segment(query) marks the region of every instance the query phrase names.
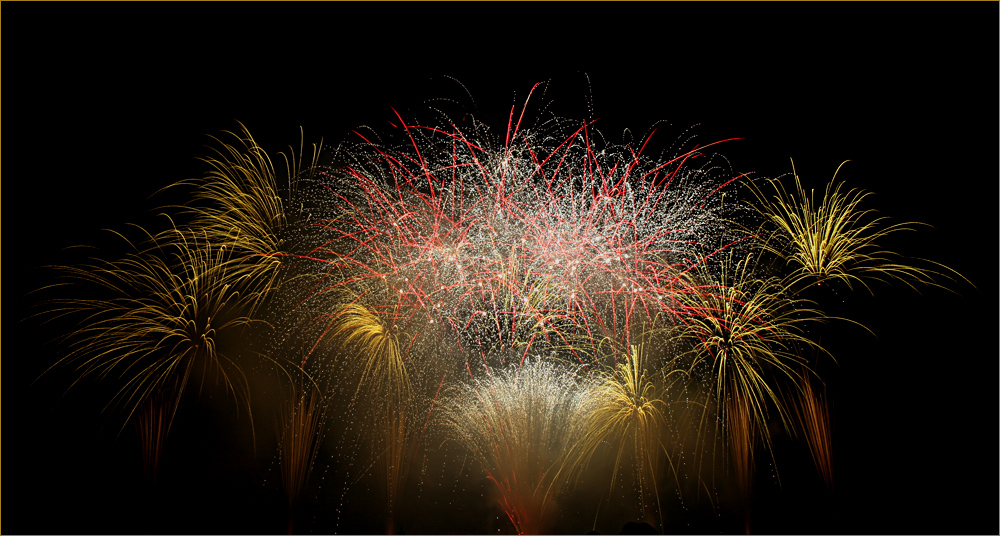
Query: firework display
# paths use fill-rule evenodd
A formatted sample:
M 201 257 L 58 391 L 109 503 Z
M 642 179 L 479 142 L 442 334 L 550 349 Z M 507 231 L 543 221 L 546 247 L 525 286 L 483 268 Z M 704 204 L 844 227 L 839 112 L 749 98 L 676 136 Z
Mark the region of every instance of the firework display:
M 341 502 L 370 501 L 385 521 L 374 530 L 397 531 L 418 503 L 409 491 L 428 488 L 430 466 L 443 457 L 470 481 L 485 477 L 484 492 L 506 516 L 497 530 L 520 533 L 559 532 L 561 500 L 598 490 L 591 519 L 610 503 L 662 532 L 671 502 L 730 501 L 743 511 L 748 532 L 754 476 L 761 459 L 775 460 L 772 436 L 782 434 L 803 440 L 826 487 L 835 487 L 829 405 L 817 361 L 834 360 L 809 330 L 843 320 L 825 314 L 814 285 L 861 285 L 875 293 L 871 280 L 931 286 L 948 268 L 922 269 L 880 246 L 880 239 L 914 224 L 887 225 L 863 204 L 868 194 L 832 179 L 818 202 L 795 174 L 793 195 L 777 179 L 760 182 L 735 172 L 716 152 L 726 140 L 658 149 L 663 134 L 653 131 L 633 144 L 608 145 L 590 121 L 533 115 L 511 108 L 506 126 L 495 130 L 475 118 L 437 113 L 427 122 L 395 113 L 385 131 L 359 130 L 338 146 L 315 145 L 304 163 L 305 142 L 284 154 L 283 174 L 245 128 L 219 139 L 205 175 L 170 187 L 193 192 L 189 203 L 171 207 L 170 229 L 145 235 L 129 256 L 61 269 L 69 292 L 82 297 L 54 299 L 51 314 L 74 319 L 80 327 L 66 336 L 66 356 L 52 367 L 74 367 L 80 389 L 92 376 L 115 387 L 109 406 L 140 431 L 151 481 L 172 422 L 186 418 L 180 400 L 193 396 L 190 381 L 219 379 L 256 421 L 272 419 L 290 534 L 301 514 L 328 493 Z M 319 470 L 341 484 L 318 487 Z

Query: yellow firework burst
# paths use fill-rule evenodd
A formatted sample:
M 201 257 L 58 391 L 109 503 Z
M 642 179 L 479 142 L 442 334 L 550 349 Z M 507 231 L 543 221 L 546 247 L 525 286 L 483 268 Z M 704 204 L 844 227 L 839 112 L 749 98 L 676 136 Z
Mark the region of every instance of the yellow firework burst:
M 365 388 L 401 394 L 410 392 L 409 378 L 396 335 L 380 316 L 365 306 L 351 301 L 338 309 L 331 326 L 331 337 L 342 342 L 345 346 L 351 348 L 357 353 L 359 369 L 361 374 L 358 390 Z
M 754 258 L 752 254 L 734 261 L 735 253 L 724 258 L 716 276 L 703 270 L 699 275 L 704 280 L 678 296 L 682 305 L 677 335 L 691 344 L 692 374 L 700 369 L 707 372 L 720 413 L 719 420 L 723 434 L 728 439 L 738 483 L 744 493 L 749 493 L 754 446 L 758 436 L 769 446 L 766 426 L 769 406 L 777 411 L 783 422 L 788 426 L 788 416 L 774 381 L 783 377 L 799 380 L 797 369 L 805 364 L 799 354 L 805 348 L 821 349 L 804 335 L 803 324 L 825 319 L 808 301 L 789 297 L 786 289 L 776 277 L 757 277 L 753 271 Z
M 588 392 L 592 399 L 589 410 L 582 418 L 582 432 L 579 440 L 570 450 L 560 470 L 570 478 L 578 477 L 598 451 L 608 445 L 614 452 L 614 467 L 611 480 L 612 491 L 624 460 L 630 457 L 644 518 L 658 517 L 662 526 L 662 516 L 658 483 L 665 462 L 669 463 L 669 436 L 665 381 L 672 383 L 681 378 L 669 372 L 661 375 L 659 370 L 650 370 L 644 345 L 632 345 L 610 372 L 601 374 L 601 378 L 595 387 Z M 648 502 L 650 496 L 655 500 L 655 509 Z
M 280 153 L 285 162 L 286 184 L 279 184 L 278 174 L 268 153 L 258 145 L 244 125 L 238 133 L 225 132 L 236 140 L 232 145 L 212 136 L 220 147 L 213 149 L 216 155 L 201 159 L 212 168 L 201 178 L 179 181 L 170 187 L 194 186 L 193 202 L 182 209 L 191 216 L 190 227 L 205 233 L 214 245 L 233 249 L 235 259 L 244 264 L 256 282 L 268 287 L 274 284 L 282 262 L 281 253 L 285 251 L 291 238 L 289 231 L 297 221 L 310 219 L 303 207 L 294 208 L 289 205 L 295 197 L 302 172 L 310 173 L 317 168 L 322 143 L 312 146 L 312 161 L 303 169 L 304 134 L 298 152 L 290 148 L 290 154 Z
M 259 304 L 260 294 L 245 289 L 246 273 L 233 269 L 228 248 L 210 246 L 205 236 L 176 229 L 149 238 L 149 245 L 115 261 L 94 260 L 94 264 L 63 268 L 63 273 L 70 279 L 82 284 L 98 297 L 54 299 L 53 315 L 83 314 L 80 327 L 66 337 L 71 341 L 67 355 L 52 367 L 68 364 L 75 366 L 78 375 L 73 385 L 90 376 L 119 381 L 121 385 L 109 405 L 125 408 L 126 422 L 138 416 L 141 433 L 154 474 L 162 442 L 174 418 L 178 404 L 193 373 L 200 367 L 204 374 L 214 371 L 237 399 L 247 394 L 246 380 L 235 356 L 220 348 L 220 339 L 253 323 L 251 315 Z
M 414 397 L 409 375 L 396 333 L 383 320 L 380 316 L 361 304 L 351 302 L 339 307 L 331 325 L 331 339 L 342 342 L 344 348 L 356 353 L 356 360 L 352 367 L 359 378 L 354 397 L 357 401 L 360 395 L 368 403 L 375 418 L 372 451 L 381 476 L 380 481 L 386 495 L 389 514 L 388 524 L 392 527 L 397 501 L 412 459 L 410 455 L 416 447 Z
M 762 243 L 762 248 L 777 255 L 794 268 L 788 278 L 791 286 L 811 280 L 818 284 L 831 280 L 841 280 L 850 287 L 855 283 L 861 284 L 871 292 L 866 280 L 897 279 L 912 286 L 916 283 L 935 285 L 932 276 L 941 275 L 934 271 L 913 266 L 899 260 L 899 256 L 878 246 L 878 242 L 892 233 L 911 230 L 918 224 L 912 222 L 886 225 L 886 217 L 875 217 L 874 209 L 862 209 L 861 204 L 872 193 L 857 189 L 844 190 L 844 185 L 835 178 L 846 161 L 839 166 L 832 179 L 826 186 L 821 200 L 817 203 L 814 191 L 806 192 L 793 168 L 795 191 L 790 194 L 779 180 L 768 180 L 765 186 L 752 188 L 759 202 L 756 208 L 774 230 Z

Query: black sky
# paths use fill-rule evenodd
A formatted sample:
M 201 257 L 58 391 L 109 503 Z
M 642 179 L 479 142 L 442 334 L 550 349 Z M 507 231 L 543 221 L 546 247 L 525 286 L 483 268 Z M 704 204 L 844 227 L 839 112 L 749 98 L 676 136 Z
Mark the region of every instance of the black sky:
M 829 367 L 835 417 L 836 496 L 819 505 L 816 493 L 789 490 L 797 478 L 787 477 L 784 489 L 760 492 L 759 531 L 801 533 L 995 533 L 997 436 L 996 237 L 997 3 L 363 3 L 7 3 L 3 53 L 5 122 L 3 315 L 4 533 L 270 533 L 284 531 L 280 499 L 242 459 L 276 479 L 271 456 L 232 439 L 226 414 L 194 401 L 188 423 L 171 446 L 177 460 L 154 505 L 143 503 L 132 445 L 76 393 L 60 399 L 60 375 L 30 384 L 60 353 L 52 329 L 28 318 L 39 298 L 26 294 L 52 281 L 46 266 L 78 258 L 67 246 L 106 243 L 104 228 L 121 229 L 130 222 L 156 226 L 154 192 L 174 181 L 203 174 L 208 135 L 237 128 L 237 119 L 271 152 L 299 142 L 300 125 L 308 141 L 338 142 L 363 123 L 381 129 L 397 110 L 419 112 L 429 98 L 466 98 L 455 77 L 468 89 L 482 118 L 501 131 L 512 105 L 520 106 L 535 82 L 551 81 L 546 98 L 563 116 L 599 118 L 598 129 L 615 142 L 627 127 L 638 138 L 659 120 L 658 133 L 674 138 L 693 125 L 701 141 L 741 137 L 718 148 L 738 171 L 771 178 L 791 172 L 790 158 L 806 182 L 820 187 L 846 159 L 840 179 L 875 193 L 870 203 L 893 221 L 919 221 L 930 225 L 895 242 L 901 253 L 946 264 L 975 283 L 954 285 L 956 292 L 877 285 L 874 299 L 861 292 L 831 296 L 831 309 L 869 326 L 877 337 L 843 324 L 823 333 L 839 365 Z M 372 530 L 344 513 L 337 531 Z M 335 531 L 322 514 L 308 525 L 316 532 Z M 729 526 L 707 523 L 692 530 L 727 531 Z

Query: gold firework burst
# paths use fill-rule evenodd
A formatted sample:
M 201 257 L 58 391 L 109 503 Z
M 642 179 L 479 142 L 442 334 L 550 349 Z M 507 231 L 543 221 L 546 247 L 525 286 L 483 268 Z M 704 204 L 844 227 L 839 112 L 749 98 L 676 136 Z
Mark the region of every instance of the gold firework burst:
M 359 381 L 354 396 L 355 401 L 362 395 L 376 417 L 373 441 L 375 461 L 381 476 L 380 481 L 386 495 L 389 517 L 388 522 L 391 531 L 399 495 L 412 460 L 410 455 L 416 447 L 414 396 L 409 373 L 395 332 L 379 315 L 363 305 L 353 301 L 338 308 L 331 325 L 330 339 L 342 342 L 344 348 L 356 352 L 357 360 L 353 365 Z
M 260 294 L 245 289 L 246 273 L 233 268 L 228 248 L 212 246 L 205 236 L 175 228 L 156 237 L 148 236 L 148 246 L 115 261 L 94 259 L 94 264 L 61 268 L 66 277 L 84 285 L 97 297 L 56 299 L 52 311 L 55 316 L 81 314 L 80 327 L 65 337 L 71 341 L 67 355 L 51 367 L 73 364 L 78 374 L 70 387 L 91 376 L 103 379 L 112 378 L 122 383 L 107 407 L 119 406 L 124 409 L 126 423 L 137 416 L 147 455 L 147 469 L 154 477 L 163 441 L 174 419 L 179 402 L 195 370 L 201 367 L 203 376 L 214 371 L 236 399 L 247 396 L 247 382 L 237 358 L 219 346 L 221 339 L 254 323 L 251 314 L 259 306 Z
M 875 217 L 874 209 L 862 209 L 861 204 L 872 193 L 853 188 L 845 191 L 843 183 L 836 180 L 844 161 L 838 168 L 830 182 L 826 185 L 822 199 L 817 203 L 814 191 L 806 192 L 793 168 L 795 191 L 790 194 L 779 180 L 768 180 L 765 187 L 751 187 L 759 203 L 756 209 L 774 229 L 761 244 L 762 249 L 775 254 L 795 269 L 789 274 L 789 286 L 809 281 L 821 284 L 830 280 L 841 280 L 850 287 L 856 282 L 872 292 L 866 280 L 897 279 L 913 287 L 915 283 L 936 285 L 933 279 L 939 272 L 910 265 L 899 259 L 898 255 L 879 246 L 878 242 L 891 234 L 901 231 L 911 231 L 920 223 L 911 222 L 886 225 L 886 217 Z
M 233 260 L 241 262 L 254 281 L 267 289 L 275 284 L 282 264 L 281 254 L 287 249 L 291 230 L 299 220 L 308 220 L 311 216 L 304 212 L 304 207 L 290 207 L 297 192 L 300 179 L 305 173 L 310 175 L 317 168 L 322 142 L 313 145 L 311 162 L 303 169 L 304 133 L 301 138 L 298 153 L 291 147 L 289 154 L 279 153 L 285 161 L 286 184 L 281 184 L 270 156 L 254 139 L 246 127 L 241 124 L 239 133 L 224 132 L 237 140 L 231 144 L 211 136 L 221 146 L 213 149 L 216 155 L 201 159 L 212 168 L 203 177 L 179 181 L 167 188 L 190 186 L 194 188 L 192 203 L 182 208 L 184 213 L 191 215 L 190 228 L 204 232 L 215 246 L 230 248 L 233 252 Z
M 609 373 L 603 373 L 595 387 L 588 392 L 592 399 L 588 412 L 583 416 L 579 441 L 571 448 L 560 469 L 571 479 L 579 476 L 602 446 L 609 445 L 614 452 L 614 467 L 610 483 L 612 491 L 625 458 L 630 458 L 644 518 L 658 517 L 661 527 L 663 522 L 658 483 L 665 461 L 670 464 L 668 444 L 672 441 L 669 435 L 667 402 L 665 396 L 668 386 L 663 383 L 668 380 L 671 384 L 681 379 L 681 375 L 674 375 L 675 371 L 669 371 L 662 375 L 657 371 L 650 370 L 644 345 L 631 346 Z M 655 511 L 647 503 L 650 496 L 656 501 Z
M 767 432 L 768 407 L 775 409 L 783 422 L 788 427 L 788 413 L 781 400 L 775 381 L 783 377 L 799 381 L 798 368 L 805 365 L 800 355 L 804 348 L 822 349 L 804 335 L 804 324 L 824 320 L 824 316 L 806 300 L 789 297 L 787 289 L 776 277 L 759 277 L 753 273 L 755 257 L 751 254 L 734 261 L 735 254 L 730 254 L 723 259 L 716 276 L 703 269 L 699 275 L 703 280 L 688 291 L 677 294 L 681 304 L 677 336 L 691 344 L 692 370 L 706 369 L 720 414 L 718 420 L 723 436 L 727 438 L 738 484 L 746 497 L 749 493 L 754 447 L 759 436 L 769 448 L 770 442 Z

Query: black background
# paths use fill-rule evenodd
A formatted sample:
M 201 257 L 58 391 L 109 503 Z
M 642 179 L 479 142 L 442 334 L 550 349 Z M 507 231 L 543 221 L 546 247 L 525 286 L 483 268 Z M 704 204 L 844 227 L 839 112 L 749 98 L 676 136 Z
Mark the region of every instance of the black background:
M 222 3 L 7 3 L 3 39 L 4 193 L 3 335 L 3 486 L 5 533 L 221 532 L 272 533 L 286 530 L 272 454 L 233 437 L 232 414 L 196 400 L 171 440 L 163 487 L 152 496 L 141 488 L 141 464 L 128 431 L 120 436 L 83 393 L 62 394 L 68 375 L 57 372 L 31 384 L 59 355 L 58 328 L 29 317 L 41 295 L 28 293 L 51 282 L 49 266 L 78 260 L 70 245 L 110 243 L 103 228 L 122 229 L 127 222 L 158 226 L 155 208 L 173 200 L 152 195 L 168 183 L 203 174 L 209 135 L 245 124 L 262 146 L 273 152 L 298 143 L 300 125 L 308 140 L 340 141 L 361 123 L 381 129 L 396 111 L 419 110 L 428 98 L 466 98 L 455 77 L 470 91 L 480 116 L 501 132 L 512 105 L 520 106 L 535 82 L 551 81 L 546 97 L 564 116 L 599 118 L 598 127 L 613 142 L 628 128 L 638 137 L 661 119 L 657 132 L 672 139 L 694 125 L 700 141 L 742 137 L 718 147 L 737 171 L 773 178 L 791 172 L 790 157 L 808 185 L 820 187 L 849 158 L 839 178 L 875 193 L 869 203 L 894 221 L 919 221 L 930 225 L 891 242 L 903 254 L 940 261 L 975 284 L 953 283 L 956 292 L 896 285 L 828 296 L 830 310 L 869 326 L 877 337 L 843 323 L 825 332 L 823 342 L 838 360 L 828 374 L 834 408 L 836 494 L 828 498 L 795 472 L 809 469 L 808 460 L 784 472 L 782 487 L 760 485 L 755 510 L 755 531 L 803 533 L 996 533 L 997 486 L 996 321 L 997 4 L 993 3 L 499 3 Z M 306 529 L 318 532 L 381 530 L 345 515 L 335 527 L 318 522 Z M 677 531 L 733 531 L 731 525 L 709 523 L 677 527 Z

